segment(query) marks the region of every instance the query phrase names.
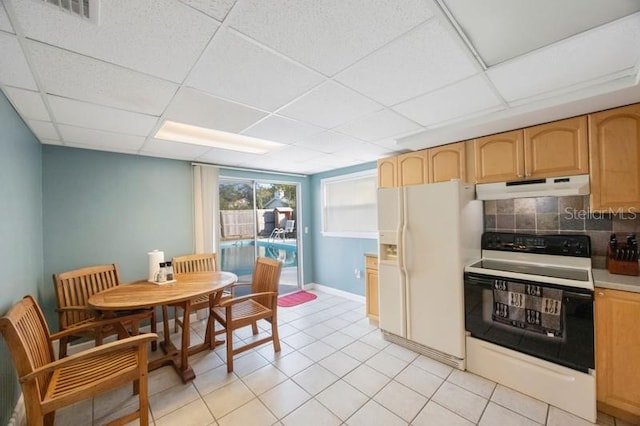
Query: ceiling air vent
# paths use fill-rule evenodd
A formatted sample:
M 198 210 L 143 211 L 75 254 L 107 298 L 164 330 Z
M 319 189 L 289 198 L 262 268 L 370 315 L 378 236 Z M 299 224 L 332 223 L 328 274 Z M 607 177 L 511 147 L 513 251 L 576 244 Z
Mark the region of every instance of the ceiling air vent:
M 43 2 L 54 6 L 73 15 L 97 24 L 99 23 L 99 0 L 42 0 Z

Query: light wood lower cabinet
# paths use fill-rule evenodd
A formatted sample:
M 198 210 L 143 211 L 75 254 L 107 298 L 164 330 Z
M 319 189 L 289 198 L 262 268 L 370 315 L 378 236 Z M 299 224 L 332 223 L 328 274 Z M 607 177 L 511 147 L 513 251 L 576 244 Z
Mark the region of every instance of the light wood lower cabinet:
M 369 318 L 378 321 L 379 317 L 379 303 L 378 280 L 378 257 L 366 255 L 365 258 L 365 264 L 366 268 L 365 271 L 366 299 L 366 313 Z
M 597 398 L 599 410 L 635 424 L 640 424 L 640 293 L 636 293 L 606 289 L 596 288 L 595 305 L 596 363 Z

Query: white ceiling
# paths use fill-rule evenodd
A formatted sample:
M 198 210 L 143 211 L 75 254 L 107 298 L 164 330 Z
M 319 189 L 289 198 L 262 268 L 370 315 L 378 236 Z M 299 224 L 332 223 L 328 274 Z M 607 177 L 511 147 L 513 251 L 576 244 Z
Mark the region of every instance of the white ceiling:
M 101 0 L 99 24 L 75 16 L 41 0 L 2 0 L 0 11 L 0 87 L 41 143 L 294 173 L 311 174 L 370 161 L 407 149 L 418 149 L 620 105 L 640 101 L 640 0 L 389 0 Z M 165 119 L 281 142 L 285 146 L 262 156 L 162 140 L 152 137 Z

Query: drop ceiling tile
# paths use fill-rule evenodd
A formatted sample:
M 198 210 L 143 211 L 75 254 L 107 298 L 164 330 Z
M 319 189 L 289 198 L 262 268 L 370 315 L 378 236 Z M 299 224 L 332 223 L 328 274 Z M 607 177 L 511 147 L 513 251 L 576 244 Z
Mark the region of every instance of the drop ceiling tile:
M 233 31 L 226 30 L 216 35 L 212 43 L 203 55 L 187 81 L 188 85 L 227 99 L 270 111 L 274 110 L 322 82 L 324 78 L 314 72 L 259 46 Z
M 134 152 L 141 148 L 145 141 L 145 137 L 141 136 L 130 135 L 101 130 L 90 129 L 60 124 L 58 127 L 63 138 L 66 144 L 80 144 L 84 146 L 91 146 L 109 149 L 125 150 Z
M 83 127 L 141 136 L 147 136 L 157 123 L 158 117 L 142 114 L 124 111 L 64 98 L 53 96 L 48 96 L 48 101 L 54 116 L 58 123 L 68 124 L 74 126 Z
M 327 82 L 309 92 L 305 95 L 279 111 L 281 115 L 307 122 L 325 128 L 332 128 L 383 108 L 379 104 L 353 91 L 333 82 Z
M 331 131 L 325 131 L 307 138 L 303 141 L 296 144 L 296 146 L 304 147 L 328 154 L 337 152 L 351 147 L 355 150 L 364 148 L 366 143 L 349 136 Z
M 343 157 L 356 160 L 361 163 L 376 160 L 388 151 L 374 144 L 366 142 L 363 142 L 358 144 L 351 143 L 342 145 L 331 154 Z
M 611 75 L 613 79 L 620 77 L 619 72 L 626 70 L 628 74 L 634 74 L 638 71 L 635 67 L 640 59 L 640 12 L 630 16 L 544 48 L 489 69 L 487 73 L 499 91 L 507 101 L 514 101 L 571 87 Z
M 425 126 L 429 126 L 445 121 L 457 119 L 492 108 L 501 106 L 501 102 L 483 77 L 478 75 L 452 85 L 397 105 L 393 109 Z
M 432 19 L 404 36 L 367 57 L 338 75 L 335 79 L 388 106 L 398 103 L 472 75 L 479 71 L 479 67 L 452 37 L 447 29 L 436 19 Z
M 26 120 L 26 122 L 38 139 L 40 140 L 44 139 L 59 140 L 58 134 L 52 122 L 31 120 Z
M 0 30 L 12 33 L 14 33 L 14 31 L 2 3 L 0 1 Z
M 322 128 L 276 115 L 272 115 L 259 122 L 242 133 L 245 135 L 277 142 L 288 144 L 294 144 L 301 141 L 310 136 L 322 132 Z
M 387 149 L 390 153 L 399 151 L 400 149 L 397 144 L 397 139 L 393 138 L 385 138 L 371 142 L 374 144 Z M 420 129 L 423 130 L 427 130 L 424 128 Z M 417 132 L 415 133 L 419 133 L 421 132 Z
M 351 166 L 362 163 L 362 161 L 335 154 L 326 154 L 311 161 L 302 162 L 297 164 L 298 167 L 307 174 L 314 174 Z
M 533 2 L 519 2 L 500 0 L 443 0 L 455 19 L 487 65 L 491 66 L 580 33 L 635 12 L 640 11 L 640 2 L 631 0 L 605 0 L 584 2 L 584 0 L 540 0 Z M 500 19 L 495 12 L 499 11 Z
M 267 113 L 235 103 L 223 100 L 193 89 L 183 88 L 178 93 L 167 109 L 165 116 L 168 120 L 234 133 L 239 133 L 254 123 L 267 115 Z
M 345 154 L 353 157 L 363 161 L 363 162 L 374 161 L 378 159 L 392 154 L 392 151 L 385 147 L 372 143 L 365 143 L 364 147 L 362 147 L 356 150 L 350 148 L 345 151 L 338 151 L 333 155 L 338 155 Z
M 32 42 L 27 46 L 32 60 L 46 92 L 49 93 L 103 105 L 147 114 L 160 115 L 164 110 L 178 88 L 176 84 L 77 54 L 39 43 Z
M 51 121 L 51 118 L 45 106 L 40 93 L 32 91 L 9 87 L 5 87 L 5 92 L 23 119 L 30 119 L 44 121 Z
M 286 166 L 298 162 L 311 160 L 321 155 L 317 150 L 309 149 L 305 147 L 295 146 L 288 145 L 281 149 L 270 152 L 262 155 L 263 164 L 263 168 L 270 168 L 275 165 Z
M 16 37 L 12 35 L 0 32 L 0 58 L 2 58 L 0 69 L 0 81 L 5 85 L 14 86 L 34 90 L 38 90 L 29 67 Z
M 416 131 L 422 129 L 418 124 L 389 109 L 386 109 L 355 120 L 335 129 L 336 131 L 347 134 L 356 138 L 371 142 L 379 139 Z
M 216 21 L 198 11 L 172 0 L 110 0 L 100 2 L 100 25 L 76 17 L 43 2 L 29 1 L 12 2 L 18 21 L 27 37 L 129 68 L 177 82 L 182 82 L 219 25 Z
M 251 0 L 238 3 L 228 18 L 230 25 L 254 39 L 304 64 L 330 76 L 392 40 L 432 16 L 427 2 L 420 0 L 404 0 L 400 5 L 397 1 L 383 0 L 372 3 L 368 0 L 353 0 L 349 1 L 337 0 L 307 0 L 271 2 L 260 0 Z
M 194 8 L 220 21 L 224 20 L 236 1 L 237 0 L 180 0 L 181 2 Z
M 144 155 L 166 157 L 180 159 L 185 159 L 194 160 L 209 150 L 210 148 L 198 145 L 169 141 L 152 138 L 151 137 L 138 153 Z

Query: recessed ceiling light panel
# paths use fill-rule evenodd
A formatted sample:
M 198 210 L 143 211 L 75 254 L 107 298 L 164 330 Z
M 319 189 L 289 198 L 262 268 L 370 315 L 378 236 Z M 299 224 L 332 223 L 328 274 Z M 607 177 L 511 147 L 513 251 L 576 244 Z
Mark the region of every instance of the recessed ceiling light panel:
M 258 154 L 263 154 L 282 147 L 284 144 L 212 129 L 166 120 L 156 134 L 155 138 L 171 141 L 193 144 L 215 148 Z

